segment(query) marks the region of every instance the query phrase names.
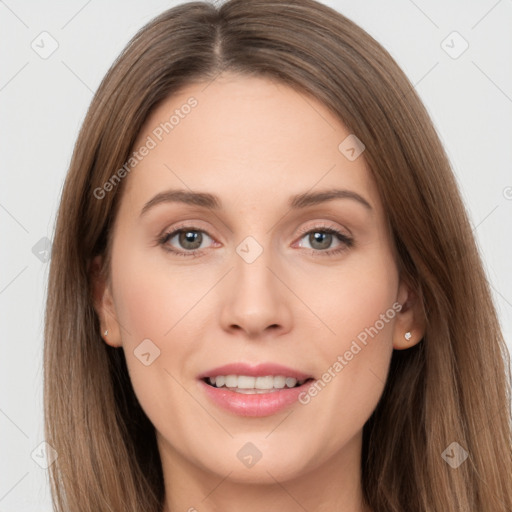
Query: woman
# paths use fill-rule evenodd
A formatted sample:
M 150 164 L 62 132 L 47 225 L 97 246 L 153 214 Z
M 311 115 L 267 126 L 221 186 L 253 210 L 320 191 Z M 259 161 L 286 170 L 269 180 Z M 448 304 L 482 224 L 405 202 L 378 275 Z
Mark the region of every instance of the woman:
M 60 456 L 50 468 L 55 509 L 68 511 L 287 510 L 506 512 L 512 509 L 512 468 L 509 360 L 467 216 L 446 156 L 428 116 L 410 83 L 386 51 L 361 29 L 335 11 L 311 0 L 283 1 L 231 0 L 218 7 L 197 1 L 165 11 L 137 34 L 104 78 L 84 121 L 64 188 L 56 229 L 49 282 L 45 350 L 45 392 L 46 438 Z

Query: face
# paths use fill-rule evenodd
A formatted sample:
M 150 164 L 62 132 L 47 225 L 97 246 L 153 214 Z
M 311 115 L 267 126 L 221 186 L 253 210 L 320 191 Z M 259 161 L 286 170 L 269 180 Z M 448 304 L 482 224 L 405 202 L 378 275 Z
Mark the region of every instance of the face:
M 268 482 L 270 474 L 279 481 L 303 475 L 329 463 L 360 456 L 361 431 L 382 394 L 393 348 L 400 348 L 405 331 L 411 330 L 410 319 L 398 306 L 407 300 L 407 289 L 400 279 L 383 207 L 362 153 L 343 124 L 316 100 L 270 79 L 225 74 L 210 83 L 192 84 L 158 106 L 147 121 L 134 147 L 140 158 L 127 177 L 113 232 L 110 283 L 102 288 L 99 310 L 103 330 L 110 329 L 106 342 L 123 348 L 134 389 L 143 409 L 155 427 L 162 458 L 167 467 L 187 466 L 237 481 Z

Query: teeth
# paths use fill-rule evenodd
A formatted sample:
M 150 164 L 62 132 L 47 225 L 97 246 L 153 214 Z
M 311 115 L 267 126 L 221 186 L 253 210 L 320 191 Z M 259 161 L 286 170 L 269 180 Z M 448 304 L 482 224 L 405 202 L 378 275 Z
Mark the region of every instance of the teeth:
M 286 386 L 290 388 L 294 387 L 297 383 L 297 379 L 289 377 L 288 376 L 285 380 L 285 382 Z
M 272 376 L 261 376 L 256 378 L 255 379 L 255 383 L 254 388 L 259 389 L 271 389 L 275 387 L 279 388 L 281 383 L 279 380 L 278 385 L 274 385 L 274 377 Z M 285 386 L 280 386 L 283 387 Z
M 228 387 L 254 387 L 251 385 L 247 386 L 243 386 L 240 384 L 238 384 L 238 379 L 236 375 L 229 375 L 225 377 L 225 386 Z
M 280 389 L 284 388 L 286 383 L 286 378 L 281 376 L 275 376 L 273 379 L 273 387 Z
M 292 388 L 302 384 L 308 379 L 298 380 L 292 377 L 276 376 L 258 376 L 258 377 L 239 375 L 228 375 L 224 376 L 209 377 L 208 380 L 210 384 L 218 388 L 225 387 L 243 393 L 257 393 L 263 390 L 276 390 L 286 388 Z

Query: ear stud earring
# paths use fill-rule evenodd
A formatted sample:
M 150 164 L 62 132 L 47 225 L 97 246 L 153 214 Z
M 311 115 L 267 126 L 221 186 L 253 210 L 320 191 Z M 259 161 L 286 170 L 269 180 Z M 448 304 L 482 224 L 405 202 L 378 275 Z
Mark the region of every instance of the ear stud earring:
M 412 336 L 411 332 L 407 331 L 409 332 L 406 332 L 404 336 L 407 341 L 409 341 L 412 337 Z
M 109 329 L 105 330 L 104 335 L 104 336 L 108 336 L 108 330 Z

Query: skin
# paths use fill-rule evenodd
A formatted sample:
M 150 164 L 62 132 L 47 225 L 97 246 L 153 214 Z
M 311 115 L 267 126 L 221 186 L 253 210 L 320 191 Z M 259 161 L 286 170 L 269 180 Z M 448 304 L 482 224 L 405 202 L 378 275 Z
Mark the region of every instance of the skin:
M 155 128 L 193 95 L 199 103 L 128 175 L 114 227 L 110 279 L 96 278 L 95 287 L 96 307 L 107 344 L 124 349 L 130 376 L 138 399 L 155 428 L 164 472 L 167 511 L 328 511 L 363 512 L 360 480 L 362 428 L 377 404 L 383 390 L 393 349 L 405 349 L 420 341 L 423 331 L 416 294 L 400 278 L 380 196 L 362 155 L 350 162 L 337 147 L 351 132 L 318 101 L 270 79 L 224 74 L 209 84 L 196 82 L 162 103 L 148 119 L 134 147 L 141 147 Z M 259 418 L 241 417 L 219 408 L 204 394 L 196 378 L 200 373 L 229 362 L 277 362 L 320 378 L 348 350 L 358 334 L 374 324 L 395 302 L 404 306 L 307 405 L 297 403 L 276 414 Z M 212 193 L 223 203 L 220 211 L 176 202 L 159 203 L 141 216 L 143 206 L 158 193 L 174 188 Z M 157 241 L 161 233 L 184 225 L 204 234 L 199 254 L 194 257 L 171 254 Z M 295 211 L 286 204 L 291 195 L 340 187 L 358 193 L 371 205 L 371 210 L 353 199 L 336 199 Z M 250 264 L 235 251 L 248 235 L 254 238 L 264 251 Z M 133 353 L 145 338 L 159 348 L 161 355 L 146 367 Z M 263 457 L 249 469 L 236 456 L 247 442 L 254 443 Z M 335 237 L 317 243 L 307 231 L 321 232 L 329 226 L 354 239 L 349 247 Z M 192 246 L 175 236 L 165 244 L 184 254 Z M 343 248 L 337 255 L 324 253 Z M 410 330 L 412 340 L 403 337 Z

